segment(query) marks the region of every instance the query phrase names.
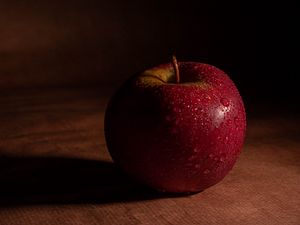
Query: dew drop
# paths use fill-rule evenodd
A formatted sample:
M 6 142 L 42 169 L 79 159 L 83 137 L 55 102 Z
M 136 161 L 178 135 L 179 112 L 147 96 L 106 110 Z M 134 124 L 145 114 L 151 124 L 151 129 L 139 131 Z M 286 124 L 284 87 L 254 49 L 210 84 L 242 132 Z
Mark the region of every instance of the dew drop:
M 236 117 L 235 116 L 234 121 L 236 125 L 239 125 L 239 119 L 240 118 Z
M 217 161 L 220 159 L 218 157 L 214 157 L 214 160 Z
M 197 164 L 195 166 L 196 169 L 200 168 L 200 166 L 201 165 Z
M 206 171 L 205 169 L 203 173 L 206 174 L 210 173 L 210 170 L 206 169 Z
M 205 96 L 206 99 L 211 100 L 211 97 L 207 95 L 208 96 Z
M 226 156 L 225 152 L 224 154 L 223 152 L 220 156 L 219 162 L 220 161 L 221 162 L 225 162 Z
M 234 122 L 236 126 L 236 130 L 239 130 L 239 126 L 240 126 L 239 122 L 239 118 L 237 117 L 235 117 L 234 120 Z
M 194 148 L 193 151 L 195 153 L 199 152 L 199 149 L 198 148 Z
M 228 143 L 229 139 L 227 135 L 225 138 L 225 143 Z
M 214 155 L 213 154 L 209 154 L 209 158 L 213 158 Z
M 230 103 L 228 99 L 226 98 L 221 98 L 221 100 L 220 101 L 223 106 L 228 107 Z

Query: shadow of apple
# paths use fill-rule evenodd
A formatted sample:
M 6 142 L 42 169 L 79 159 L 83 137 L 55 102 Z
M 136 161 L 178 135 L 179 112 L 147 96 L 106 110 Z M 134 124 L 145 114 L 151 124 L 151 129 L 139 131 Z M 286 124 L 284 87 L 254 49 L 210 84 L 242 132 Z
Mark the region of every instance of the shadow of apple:
M 0 181 L 1 185 L 0 200 L 0 206 L 38 204 L 44 203 L 48 204 L 83 203 L 93 203 L 98 204 L 122 201 L 135 201 L 165 197 L 168 196 L 149 189 L 137 183 L 117 169 L 113 163 L 94 160 L 67 158 L 27 157 L 14 157 L 0 156 Z

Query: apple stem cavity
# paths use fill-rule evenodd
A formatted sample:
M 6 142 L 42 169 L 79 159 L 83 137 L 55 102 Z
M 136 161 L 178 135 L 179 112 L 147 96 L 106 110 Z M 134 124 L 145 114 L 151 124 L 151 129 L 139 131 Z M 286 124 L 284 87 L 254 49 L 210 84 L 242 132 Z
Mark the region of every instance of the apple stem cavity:
M 176 83 L 179 83 L 180 82 L 179 69 L 177 60 L 175 55 L 173 55 L 172 58 L 172 62 L 175 73 L 176 79 Z

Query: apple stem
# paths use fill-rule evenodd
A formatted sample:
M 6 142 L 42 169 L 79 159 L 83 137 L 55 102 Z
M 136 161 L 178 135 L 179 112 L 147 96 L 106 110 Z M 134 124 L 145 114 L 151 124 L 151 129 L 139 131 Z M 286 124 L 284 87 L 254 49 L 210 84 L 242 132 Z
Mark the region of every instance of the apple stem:
M 176 79 L 176 83 L 179 83 L 180 82 L 179 69 L 177 60 L 175 55 L 173 55 L 172 58 L 172 62 L 175 73 Z

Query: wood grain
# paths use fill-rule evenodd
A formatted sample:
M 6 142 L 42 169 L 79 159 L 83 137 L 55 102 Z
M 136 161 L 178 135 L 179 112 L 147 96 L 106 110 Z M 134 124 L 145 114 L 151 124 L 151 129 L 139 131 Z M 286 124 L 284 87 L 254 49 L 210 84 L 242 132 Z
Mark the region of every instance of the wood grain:
M 250 225 L 254 224 L 291 225 L 300 224 L 300 146 L 299 117 L 293 116 L 250 117 L 246 142 L 241 156 L 233 170 L 222 182 L 200 193 L 189 196 L 174 196 L 158 194 L 136 183 L 115 168 L 106 149 L 103 133 L 103 118 L 106 102 L 111 92 L 99 89 L 58 89 L 3 91 L 0 96 L 0 181 L 1 188 L 0 197 L 0 225 L 35 224 L 135 224 L 179 225 L 208 224 L 214 225 L 225 224 L 237 224 Z

